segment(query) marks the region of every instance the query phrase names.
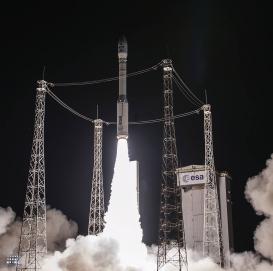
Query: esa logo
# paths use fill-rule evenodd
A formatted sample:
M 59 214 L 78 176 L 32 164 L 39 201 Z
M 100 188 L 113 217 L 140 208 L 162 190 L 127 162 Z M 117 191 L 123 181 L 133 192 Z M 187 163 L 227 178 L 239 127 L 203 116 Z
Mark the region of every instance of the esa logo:
M 198 175 L 184 175 L 183 177 L 183 181 L 184 183 L 188 183 L 190 181 L 195 181 L 204 180 L 204 175 L 202 174 Z

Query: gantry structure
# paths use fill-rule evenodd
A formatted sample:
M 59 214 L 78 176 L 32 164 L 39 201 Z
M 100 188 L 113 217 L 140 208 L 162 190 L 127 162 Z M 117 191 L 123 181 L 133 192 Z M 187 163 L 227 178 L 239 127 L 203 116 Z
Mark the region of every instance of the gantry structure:
M 45 182 L 45 170 L 44 147 L 44 128 L 45 108 L 46 86 L 46 81 L 39 81 L 36 94 L 35 117 L 34 133 L 32 145 L 29 172 L 26 193 L 23 217 L 18 254 L 19 257 L 16 269 L 18 271 L 33 271 L 40 270 L 42 258 L 46 255 L 47 251 L 46 228 L 46 205 Z
M 168 59 L 164 59 L 162 64 L 163 68 L 164 105 L 163 138 L 162 169 L 161 196 L 160 209 L 160 215 L 159 234 L 157 260 L 157 270 L 159 270 L 167 264 L 172 265 L 175 269 L 173 270 L 187 270 L 188 265 L 187 260 L 187 253 L 186 248 L 181 199 L 181 190 L 178 188 L 176 178 L 176 170 L 178 166 L 178 162 L 175 131 L 173 109 L 172 65 L 172 61 Z
M 58 103 L 73 114 L 85 120 L 94 125 L 94 161 L 88 230 L 88 234 L 96 235 L 102 232 L 104 224 L 104 203 L 102 161 L 102 147 L 103 127 L 104 123 L 116 125 L 116 122 L 106 122 L 98 118 L 94 120 L 81 114 L 67 105 L 51 91 L 48 87 L 62 86 L 89 85 L 117 80 L 119 77 L 83 82 L 61 83 L 48 83 L 43 80 L 39 81 L 36 96 L 34 133 L 32 147 L 23 218 L 18 253 L 19 258 L 16 271 L 36 271 L 41 269 L 42 258 L 47 254 L 46 229 L 46 205 L 45 182 L 44 137 L 45 100 L 46 92 Z M 156 70 L 159 66 L 163 66 L 164 106 L 164 118 L 133 122 L 128 124 L 149 124 L 163 122 L 164 127 L 163 134 L 162 175 L 160 211 L 159 240 L 157 258 L 157 271 L 167 264 L 171 264 L 175 270 L 183 271 L 188 269 L 182 208 L 181 191 L 177 186 L 176 175 L 175 173 L 178 165 L 174 119 L 180 118 L 199 113 L 201 108 L 182 114 L 174 116 L 173 111 L 173 93 L 172 78 L 188 100 L 200 105 L 201 101 L 192 93 L 174 69 L 171 60 L 166 59 L 158 64 L 147 69 L 129 74 L 128 76 L 136 76 L 147 72 Z M 205 157 L 205 165 L 207 177 L 204 191 L 204 215 L 203 248 L 204 256 L 211 256 L 218 265 L 223 265 L 223 259 L 221 229 L 221 222 L 213 153 L 212 128 L 212 121 L 210 105 L 203 105 L 202 109 L 204 113 Z
M 105 211 L 104 206 L 104 197 L 103 182 L 102 159 L 102 151 L 103 129 L 103 120 L 99 119 L 95 119 L 94 122 L 94 160 L 93 173 L 90 204 L 89 220 L 88 229 L 88 235 L 96 235 L 102 232 L 104 227 L 104 215 Z
M 212 131 L 212 120 L 211 107 L 208 103 L 202 107 L 204 114 L 204 130 L 205 152 L 205 162 L 206 180 L 204 190 L 204 217 L 203 240 L 203 255 L 211 257 L 216 263 L 222 266 L 224 262 L 223 255 L 222 232 L 220 211 L 219 202 L 216 179 L 216 174 L 214 162 L 213 142 Z

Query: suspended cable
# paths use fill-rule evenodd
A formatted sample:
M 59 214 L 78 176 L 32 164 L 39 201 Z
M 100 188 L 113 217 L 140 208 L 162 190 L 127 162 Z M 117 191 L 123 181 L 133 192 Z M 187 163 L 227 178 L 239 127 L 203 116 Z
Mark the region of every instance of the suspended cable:
M 186 84 L 181 77 L 173 67 L 174 76 L 175 75 L 185 89 L 193 98 L 194 99 L 202 105 L 204 105 L 204 102 L 197 97 L 190 89 Z
M 123 77 L 115 76 L 117 77 L 112 77 L 98 80 L 88 81 L 79 82 L 61 83 L 50 83 L 49 81 L 48 85 L 52 87 L 63 87 L 74 86 L 91 85 L 103 83 L 113 81 L 118 80 Z M 131 77 L 146 73 L 150 71 L 156 70 L 161 64 L 163 62 L 159 62 L 159 63 L 153 66 L 136 72 L 128 73 L 126 77 Z
M 196 106 L 201 106 L 204 104 L 200 102 L 193 97 L 190 92 L 186 89 L 185 88 L 180 82 L 181 81 L 178 81 L 176 77 L 173 77 L 173 79 L 175 83 L 178 88 L 189 102 Z
M 154 119 L 141 121 L 129 122 L 130 125 L 135 125 L 150 124 L 162 122 L 166 119 L 163 118 L 157 118 L 159 119 Z M 199 114 L 199 113 L 201 110 L 201 108 L 198 108 L 198 109 L 184 113 L 179 114 L 174 116 L 173 118 L 176 119 L 188 116 L 195 114 Z M 115 122 L 106 122 L 110 125 L 114 125 L 117 123 Z
M 92 123 L 93 123 L 94 120 L 78 112 L 66 104 L 59 98 L 47 87 L 46 86 L 46 90 L 49 95 L 58 103 L 63 107 L 73 114 L 83 119 Z
M 174 68 L 173 70 L 175 75 L 182 84 L 187 91 L 198 101 L 203 104 L 204 104 L 203 101 L 198 98 L 191 90 L 187 85 L 182 78 L 177 72 Z
M 94 119 L 92 119 L 78 112 L 69 106 L 65 103 L 57 96 L 47 87 L 46 86 L 46 90 L 49 95 L 59 104 L 73 114 L 89 122 L 93 123 L 94 121 Z M 162 122 L 164 121 L 164 118 L 160 118 L 156 119 L 146 120 L 143 121 L 129 122 L 130 125 L 135 125 L 150 124 Z M 200 112 L 201 108 L 198 108 L 198 109 L 188 112 L 176 115 L 172 118 L 176 119 L 188 116 L 195 114 L 197 114 Z M 107 125 L 116 125 L 116 122 L 112 122 L 102 121 Z
M 192 97 L 179 82 L 174 76 L 173 79 L 178 88 L 189 102 L 191 103 L 195 106 L 199 106 L 203 105 L 201 103 L 197 101 L 193 98 Z
M 198 108 L 198 109 L 184 113 L 176 115 L 175 114 L 173 118 L 176 119 L 188 116 L 195 114 L 199 114 L 202 109 L 203 108 Z

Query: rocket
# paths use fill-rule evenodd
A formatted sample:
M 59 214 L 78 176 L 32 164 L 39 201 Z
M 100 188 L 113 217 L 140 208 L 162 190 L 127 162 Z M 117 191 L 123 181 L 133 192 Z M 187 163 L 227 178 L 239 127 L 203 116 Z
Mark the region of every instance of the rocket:
M 127 42 L 125 37 L 123 37 L 119 40 L 118 45 L 118 49 L 119 71 L 119 93 L 117 103 L 117 139 L 125 138 L 126 140 L 128 137 L 128 104 L 126 92 L 127 92 L 126 88 L 127 74 L 127 61 L 128 47 Z

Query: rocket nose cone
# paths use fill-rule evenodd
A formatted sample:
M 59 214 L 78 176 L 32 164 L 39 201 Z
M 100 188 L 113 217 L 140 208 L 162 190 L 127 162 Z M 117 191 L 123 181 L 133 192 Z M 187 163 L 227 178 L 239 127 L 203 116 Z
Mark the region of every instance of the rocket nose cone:
M 127 55 L 128 49 L 127 40 L 126 40 L 125 36 L 123 36 L 119 39 L 118 46 L 118 53 L 126 53 Z

